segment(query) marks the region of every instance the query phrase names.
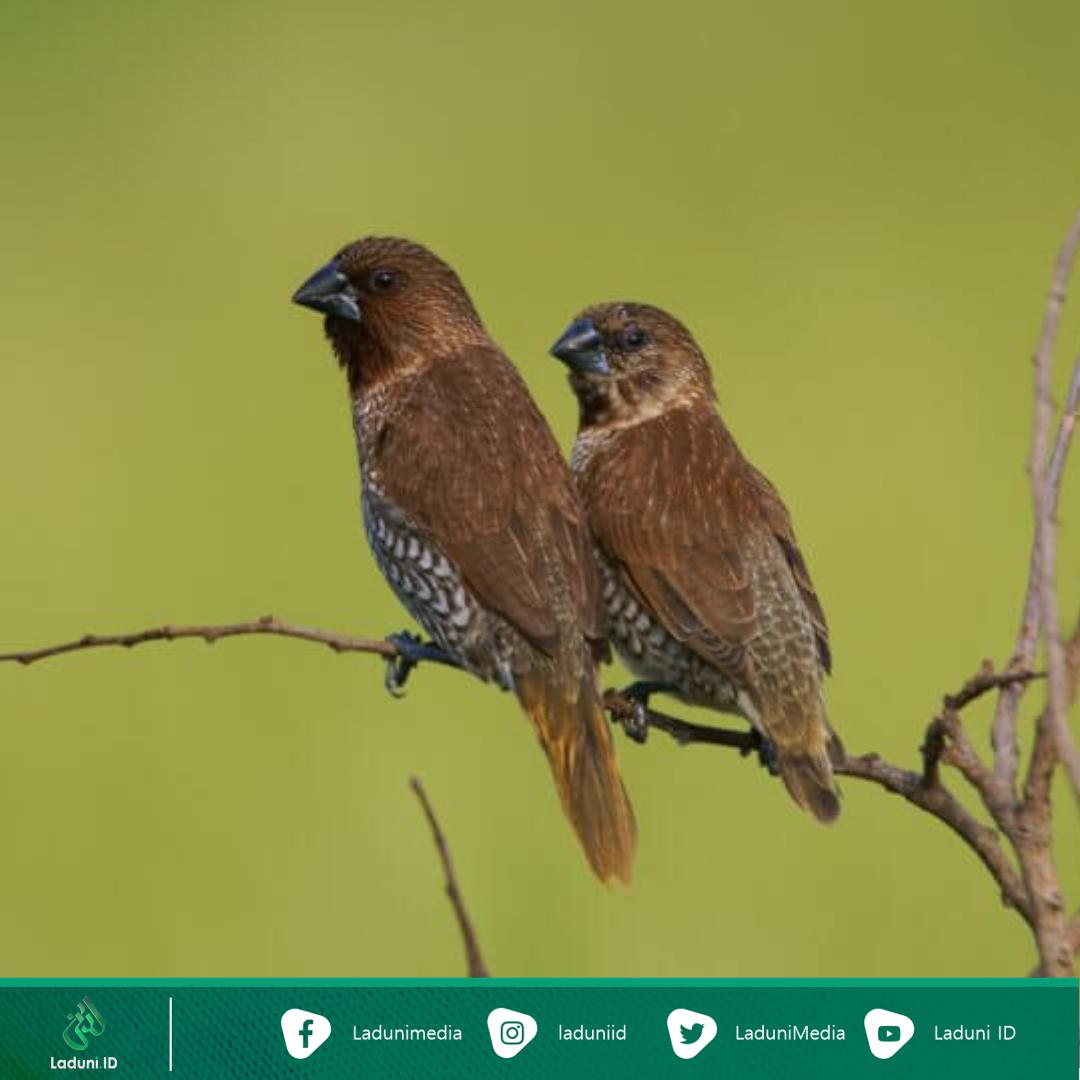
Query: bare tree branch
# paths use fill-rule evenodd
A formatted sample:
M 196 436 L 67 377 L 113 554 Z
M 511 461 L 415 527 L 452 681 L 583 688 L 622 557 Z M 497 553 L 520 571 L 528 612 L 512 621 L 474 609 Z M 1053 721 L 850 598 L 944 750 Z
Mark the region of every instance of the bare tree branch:
M 1050 789 L 1054 768 L 1057 762 L 1056 745 L 1052 730 L 1046 722 L 1044 715 L 1040 715 L 1035 725 L 1035 741 L 1029 763 L 1024 790 L 1024 801 L 1028 808 L 1049 816 Z M 1064 648 L 1064 659 L 1066 675 L 1066 696 L 1069 703 L 1075 701 L 1080 677 L 1080 617 L 1078 617 L 1071 635 Z
M 1029 563 L 1029 574 L 1021 621 L 1009 669 L 1028 670 L 1032 668 L 1041 627 L 1048 625 L 1055 634 L 1057 627 L 1044 621 L 1044 578 L 1042 552 L 1045 540 L 1040 522 L 1052 520 L 1056 511 L 1065 462 L 1071 442 L 1080 394 L 1080 359 L 1074 368 L 1067 403 L 1058 430 L 1052 455 L 1047 463 L 1047 444 L 1053 412 L 1050 384 L 1052 357 L 1064 306 L 1068 284 L 1080 247 L 1080 215 L 1079 211 L 1074 218 L 1057 257 L 1034 358 L 1036 373 L 1036 400 L 1029 468 L 1032 483 L 1036 525 Z M 1015 787 L 1019 763 L 1017 736 L 1017 714 L 1024 687 L 1019 683 L 1004 690 L 999 699 L 992 727 L 992 742 L 996 756 L 995 771 L 1011 787 Z M 1052 582 L 1052 565 L 1047 572 Z
M 414 777 L 410 779 L 410 786 L 419 800 L 433 835 L 445 875 L 445 891 L 454 911 L 465 948 L 467 961 L 467 975 L 472 978 L 491 977 L 482 956 L 477 936 L 466 909 L 457 881 L 449 848 L 433 808 L 419 779 Z
M 239 636 L 264 634 L 295 638 L 325 645 L 336 652 L 356 652 L 374 654 L 389 660 L 398 656 L 398 649 L 389 641 L 356 637 L 283 622 L 272 615 L 265 615 L 256 620 L 226 624 L 177 626 L 167 625 L 131 633 L 108 635 L 88 634 L 78 639 L 37 649 L 0 654 L 0 662 L 17 663 L 26 666 L 41 660 L 82 650 L 109 647 L 130 648 L 148 642 L 198 638 L 210 644 L 222 639 Z
M 914 805 L 939 819 L 968 844 L 997 882 L 1003 902 L 1017 911 L 1029 926 L 1034 927 L 1031 909 L 1024 886 L 1001 843 L 998 832 L 980 823 L 940 782 L 927 784 L 921 774 L 896 767 L 883 761 L 874 754 L 860 757 L 848 757 L 834 768 L 837 774 L 870 781 L 888 792 L 899 795 Z
M 1037 974 L 1048 976 L 1072 975 L 1077 949 L 1071 942 L 1071 931 L 1066 919 L 1065 899 L 1061 891 L 1053 850 L 1051 789 L 1054 770 L 1058 759 L 1056 741 L 1044 708 L 1036 723 L 1035 738 L 1024 787 L 1024 797 L 1017 807 L 1014 845 L 1035 918 L 1035 934 L 1040 960 Z M 1080 617 L 1064 649 L 1066 708 L 1075 700 L 1080 672 Z
M 899 796 L 942 821 L 970 846 L 996 880 L 1004 902 L 1015 908 L 1030 925 L 1033 917 L 1024 886 L 1004 851 L 996 831 L 980 823 L 940 782 L 937 776 L 938 760 L 957 767 L 978 787 L 991 771 L 974 763 L 969 755 L 974 755 L 959 729 L 938 718 L 929 726 L 922 773 L 911 772 L 885 762 L 875 754 L 847 758 L 835 769 L 839 774 L 872 783 Z M 30 663 L 82 650 L 103 647 L 131 647 L 148 642 L 198 638 L 211 643 L 226 637 L 273 634 L 322 644 L 338 652 L 368 653 L 390 661 L 399 654 L 392 642 L 352 636 L 283 622 L 270 615 L 253 621 L 211 625 L 165 626 L 136 632 L 112 635 L 89 635 L 58 645 L 0 654 L 0 662 Z M 647 725 L 667 734 L 681 744 L 699 743 L 732 748 L 744 756 L 761 750 L 762 740 L 756 732 L 695 724 L 651 709 L 644 711 Z M 447 891 L 465 938 L 471 973 L 486 974 L 457 886 L 443 835 L 418 780 L 412 786 L 424 805 L 447 873 Z M 1028 671 L 995 673 L 986 665 L 954 694 L 945 698 L 946 718 L 991 690 L 1031 681 L 1041 675 Z M 634 701 L 610 689 L 605 695 L 605 705 L 614 719 L 624 722 L 635 712 Z
M 849 756 L 833 767 L 838 774 L 869 782 L 897 795 L 942 821 L 968 844 L 994 878 L 1004 902 L 1015 909 L 1034 930 L 1031 906 L 1025 887 L 995 830 L 979 822 L 939 780 L 938 762 L 952 765 L 964 774 L 987 803 L 994 802 L 993 815 L 1000 825 L 1012 824 L 991 769 L 983 764 L 963 733 L 958 718 L 959 710 L 988 692 L 1041 677 L 1039 673 L 1025 672 L 994 673 L 987 663 L 955 693 L 944 697 L 944 713 L 929 724 L 924 750 L 924 768 L 920 774 L 885 762 L 876 754 Z M 697 743 L 730 747 L 744 755 L 760 750 L 763 741 L 755 731 L 733 731 L 689 722 L 647 708 L 642 715 L 648 728 L 657 728 L 682 745 Z M 605 695 L 605 706 L 620 723 L 641 716 L 632 700 L 610 689 Z
M 1036 509 L 1036 542 L 1038 549 L 1038 589 L 1042 630 L 1045 643 L 1048 681 L 1047 698 L 1042 721 L 1051 734 L 1059 757 L 1072 784 L 1074 795 L 1080 801 L 1080 756 L 1068 726 L 1067 674 L 1059 622 L 1056 576 L 1056 494 L 1050 486 L 1048 461 L 1032 474 L 1032 484 Z M 1036 429 L 1048 425 L 1053 406 L 1050 397 L 1050 370 L 1040 362 Z M 1075 417 L 1065 414 L 1070 421 L 1070 430 Z
M 1068 924 L 1065 931 L 1065 943 L 1066 949 L 1075 958 L 1080 952 L 1080 910 L 1077 910 Z M 1029 975 L 1034 978 L 1048 977 L 1054 973 L 1049 971 L 1044 963 L 1040 963 Z

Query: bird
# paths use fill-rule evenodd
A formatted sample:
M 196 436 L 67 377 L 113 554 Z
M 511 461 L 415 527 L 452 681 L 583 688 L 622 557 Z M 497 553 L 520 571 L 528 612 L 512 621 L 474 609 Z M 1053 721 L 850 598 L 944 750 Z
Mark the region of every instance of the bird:
M 680 1025 L 680 1034 L 682 1043 L 687 1044 L 692 1044 L 698 1041 L 702 1034 L 704 1029 L 703 1023 L 695 1023 L 689 1026 Z
M 791 517 L 774 485 L 747 460 L 720 415 L 710 365 L 688 329 L 670 313 L 645 303 L 615 302 L 588 307 L 573 320 L 550 351 L 570 368 L 569 381 L 578 401 L 579 424 L 571 461 L 600 559 L 612 645 L 639 681 L 627 690 L 637 704 L 641 724 L 650 693 L 667 692 L 689 703 L 744 717 L 761 736 L 765 755 L 796 803 L 821 822 L 833 822 L 841 809 L 832 766 L 843 758 L 843 747 L 827 720 L 823 683 L 832 666 L 827 620 L 795 536 Z
M 324 331 L 347 381 L 360 468 L 362 520 L 374 560 L 400 602 L 430 637 L 428 644 L 407 633 L 391 637 L 403 657 L 389 686 L 398 688 L 414 662 L 438 660 L 513 692 L 532 724 L 550 764 L 559 798 L 593 871 L 602 881 L 631 879 L 637 827 L 602 704 L 596 663 L 607 647 L 599 574 L 581 501 L 558 444 L 517 370 L 489 335 L 457 273 L 429 249 L 399 237 L 366 236 L 344 247 L 297 289 L 292 300 L 325 316 Z

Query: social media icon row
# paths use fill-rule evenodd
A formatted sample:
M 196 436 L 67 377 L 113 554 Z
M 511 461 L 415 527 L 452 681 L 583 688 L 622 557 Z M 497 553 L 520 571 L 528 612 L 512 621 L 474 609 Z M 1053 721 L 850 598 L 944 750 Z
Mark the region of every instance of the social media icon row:
M 709 1015 L 678 1007 L 667 1016 L 667 1028 L 673 1051 L 681 1060 L 694 1058 L 717 1037 L 718 1022 Z M 529 1045 L 539 1032 L 536 1017 L 501 1006 L 488 1013 L 487 1024 L 493 1050 L 501 1058 L 512 1058 Z M 870 1050 L 874 1057 L 884 1060 L 892 1057 L 914 1036 L 914 1024 L 910 1017 L 884 1009 L 876 1008 L 869 1011 L 864 1018 L 864 1026 Z M 310 1056 L 331 1036 L 331 1023 L 327 1017 L 293 1007 L 281 1016 L 281 1027 L 287 1051 L 293 1058 L 304 1059 Z
M 718 1023 L 712 1016 L 679 1007 L 667 1016 L 667 1027 L 673 1051 L 680 1059 L 693 1059 L 717 1037 Z M 914 1036 L 914 1022 L 905 1015 L 878 1008 L 866 1013 L 864 1024 L 870 1051 L 877 1059 L 890 1059 Z M 488 1026 L 494 1052 L 500 1057 L 509 1058 L 520 1052 L 537 1035 L 538 1025 L 534 1016 L 499 1007 L 489 1014 Z
M 489 1014 L 487 1023 L 493 1049 L 500 1058 L 512 1058 L 522 1051 L 535 1037 L 538 1031 L 538 1022 L 532 1015 L 505 1008 L 496 1008 Z M 681 1058 L 692 1058 L 713 1040 L 717 1033 L 717 1023 L 712 1017 L 685 1009 L 675 1009 L 666 1019 L 674 1053 Z

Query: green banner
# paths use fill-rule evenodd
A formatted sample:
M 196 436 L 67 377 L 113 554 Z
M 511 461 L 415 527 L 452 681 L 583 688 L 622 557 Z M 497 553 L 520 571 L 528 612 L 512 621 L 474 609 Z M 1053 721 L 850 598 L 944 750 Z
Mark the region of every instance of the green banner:
M 1078 1063 L 1078 993 L 1076 980 L 454 980 L 142 981 L 8 980 L 0 982 L 0 1017 L 5 1035 L 0 1048 L 0 1077 L 9 1080 L 79 1072 L 134 1077 L 230 1078 L 235 1077 L 530 1077 L 573 1076 L 635 1078 L 695 1075 L 745 1077 L 940 1077 L 944 1076 L 1074 1078 Z

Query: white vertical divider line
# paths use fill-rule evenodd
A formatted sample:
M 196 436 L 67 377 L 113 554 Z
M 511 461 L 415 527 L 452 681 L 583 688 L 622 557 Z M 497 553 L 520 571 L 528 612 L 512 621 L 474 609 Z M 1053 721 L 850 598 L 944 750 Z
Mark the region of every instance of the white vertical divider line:
M 169 1072 L 173 1072 L 173 999 L 170 995 L 169 1003 Z

